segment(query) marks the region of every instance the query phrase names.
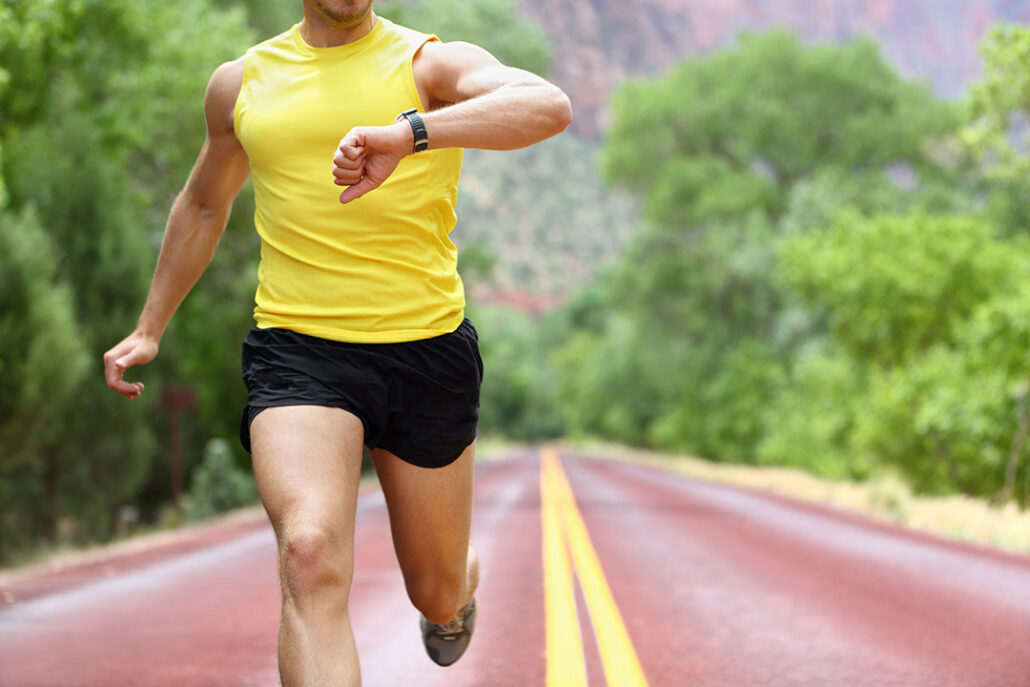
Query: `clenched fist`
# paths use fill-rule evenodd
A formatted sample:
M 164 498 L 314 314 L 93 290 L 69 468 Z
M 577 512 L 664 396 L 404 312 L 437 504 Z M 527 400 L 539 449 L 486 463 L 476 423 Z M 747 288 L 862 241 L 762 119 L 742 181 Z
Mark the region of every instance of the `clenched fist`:
M 410 126 L 405 120 L 388 126 L 376 127 L 356 127 L 350 130 L 341 141 L 333 159 L 332 172 L 335 184 L 349 187 L 340 195 L 340 202 L 346 204 L 380 186 L 395 170 L 401 159 L 413 151 L 413 135 Z

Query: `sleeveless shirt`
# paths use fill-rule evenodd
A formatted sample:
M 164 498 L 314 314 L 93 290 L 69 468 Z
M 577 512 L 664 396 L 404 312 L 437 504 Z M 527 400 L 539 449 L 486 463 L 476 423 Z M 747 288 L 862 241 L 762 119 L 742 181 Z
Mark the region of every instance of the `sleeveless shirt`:
M 258 328 L 279 327 L 322 338 L 359 343 L 398 342 L 428 338 L 456 330 L 463 317 L 466 296 L 456 268 L 457 251 L 448 234 L 456 223 L 455 206 L 462 159 L 462 149 L 432 150 L 407 156 L 383 185 L 345 206 L 338 201 L 343 188 L 333 184 L 332 159 L 341 138 L 355 125 L 389 125 L 401 111 L 414 107 L 424 112 L 413 77 L 412 60 L 417 50 L 434 36 L 418 33 L 380 17 L 370 32 L 353 43 L 321 49 L 306 44 L 299 25 L 246 51 L 243 79 L 234 112 L 235 133 L 249 159 L 255 197 L 255 225 L 262 242 L 254 313 Z

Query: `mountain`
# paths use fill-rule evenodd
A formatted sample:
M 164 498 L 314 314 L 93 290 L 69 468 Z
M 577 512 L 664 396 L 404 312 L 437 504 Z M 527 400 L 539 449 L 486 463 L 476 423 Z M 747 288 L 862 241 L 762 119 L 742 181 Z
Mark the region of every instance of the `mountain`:
M 863 35 L 877 40 L 887 58 L 908 78 L 928 80 L 942 97 L 957 97 L 980 72 L 977 44 L 990 26 L 1002 22 L 1030 23 L 1030 0 L 520 0 L 521 9 L 539 22 L 553 43 L 554 55 L 551 78 L 569 93 L 575 107 L 575 131 L 590 138 L 598 138 L 608 124 L 606 104 L 613 89 L 623 80 L 661 74 L 679 60 L 731 45 L 741 32 L 762 32 L 776 28 L 791 29 L 810 42 L 836 42 Z

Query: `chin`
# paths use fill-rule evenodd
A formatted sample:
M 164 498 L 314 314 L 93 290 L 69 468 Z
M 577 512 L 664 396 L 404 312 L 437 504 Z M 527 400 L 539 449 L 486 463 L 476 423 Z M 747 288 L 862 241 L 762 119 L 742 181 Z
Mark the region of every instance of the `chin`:
M 313 4 L 322 15 L 334 22 L 343 25 L 351 25 L 356 24 L 364 20 L 372 9 L 373 0 L 313 0 Z

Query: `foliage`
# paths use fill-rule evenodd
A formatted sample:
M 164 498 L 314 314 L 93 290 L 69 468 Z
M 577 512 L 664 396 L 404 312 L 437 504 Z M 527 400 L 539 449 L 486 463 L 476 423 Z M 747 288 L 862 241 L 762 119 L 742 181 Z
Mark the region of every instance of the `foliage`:
M 833 339 L 857 359 L 886 366 L 894 365 L 930 348 L 936 342 L 952 342 L 956 329 L 986 297 L 1004 287 L 1017 262 L 1009 246 L 993 238 L 991 226 L 973 218 L 912 215 L 864 217 L 853 214 L 840 217 L 828 230 L 792 236 L 783 244 L 780 254 L 780 274 L 787 288 L 799 293 L 806 304 L 825 315 Z
M 2 4 L 4 17 L 0 25 L 0 58 L 7 86 L 0 93 L 0 144 L 4 153 L 0 170 L 9 207 L 3 214 L 3 234 L 20 231 L 26 247 L 36 240 L 35 225 L 45 233 L 36 248 L 49 253 L 40 266 L 51 282 L 49 295 L 33 285 L 32 312 L 21 311 L 40 322 L 39 329 L 25 327 L 14 351 L 49 356 L 50 363 L 36 374 L 41 381 L 67 371 L 37 415 L 50 429 L 17 449 L 28 463 L 18 469 L 23 493 L 36 495 L 40 506 L 1 522 L 31 532 L 31 538 L 82 540 L 109 535 L 117 507 L 136 501 L 162 455 L 155 449 L 165 427 L 154 405 L 162 381 L 181 377 L 181 359 L 166 355 L 143 375 L 151 392 L 132 405 L 104 388 L 99 362 L 102 352 L 128 332 L 141 307 L 168 203 L 187 172 L 204 136 L 201 101 L 207 77 L 219 62 L 238 56 L 252 39 L 241 11 L 217 11 L 205 0 L 164 3 L 86 0 L 31 0 Z M 0 559 L 19 542 L 0 531 Z M 15 395 L 29 412 L 41 405 Z M 12 445 L 4 443 L 4 463 L 13 453 Z M 33 384 L 26 384 L 21 394 L 32 395 Z M 19 500 L 5 503 L 5 509 L 20 507 Z
M 790 378 L 776 390 L 776 395 L 764 414 L 766 429 L 757 448 L 757 462 L 764 464 L 792 465 L 804 468 L 818 475 L 834 478 L 863 478 L 870 475 L 872 463 L 851 449 L 850 440 L 856 419 L 863 409 L 865 375 L 860 362 L 851 356 L 826 350 L 822 347 L 811 347 L 798 353 L 790 372 Z
M 774 33 L 761 36 L 745 36 L 738 47 L 698 59 L 684 61 L 664 79 L 625 84 L 613 98 L 614 119 L 605 153 L 604 167 L 608 179 L 644 195 L 652 219 L 680 223 L 680 209 L 694 209 L 690 220 L 698 220 L 697 205 L 734 209 L 728 197 L 743 187 L 752 203 L 745 207 L 773 213 L 781 209 L 782 196 L 770 195 L 771 187 L 787 189 L 819 168 L 836 167 L 861 172 L 880 170 L 890 164 L 907 163 L 920 170 L 930 165 L 926 139 L 945 132 L 956 122 L 950 108 L 934 99 L 925 87 L 900 79 L 880 56 L 874 43 L 864 40 L 805 48 L 793 34 Z
M 479 345 L 485 368 L 481 393 L 480 430 L 484 433 L 502 434 L 515 439 L 526 440 L 559 436 L 562 428 L 557 402 L 553 371 L 546 358 L 546 351 L 527 316 L 513 309 L 493 307 L 473 307 L 469 312 L 480 333 Z
M 1030 140 L 1030 74 L 1030 28 L 1012 25 L 1001 25 L 991 30 L 981 49 L 984 66 L 984 78 L 971 88 L 968 117 L 970 121 L 963 130 L 963 139 L 984 162 L 987 173 L 1003 180 L 1016 182 L 1025 187 L 1027 176 L 1030 171 L 1030 155 L 1027 148 Z
M 286 2 L 279 0 L 218 0 L 217 5 L 225 9 L 239 8 L 245 12 L 248 24 L 253 28 L 257 40 L 263 40 L 283 32 L 299 21 L 300 17 L 300 3 Z
M 225 440 L 215 438 L 208 441 L 202 461 L 193 472 L 183 507 L 184 517 L 188 520 L 200 520 L 225 511 L 252 503 L 257 499 L 256 487 L 250 473 L 237 467 L 234 462 L 231 448 Z
M 395 0 L 391 2 L 379 2 L 374 6 L 377 13 L 402 25 L 436 35 L 443 41 L 468 41 L 485 48 L 506 64 L 540 74 L 547 74 L 550 62 L 550 48 L 548 40 L 541 27 L 521 14 L 513 0 L 416 0 L 412 2 L 402 2 Z
M 966 105 L 966 123 L 961 132 L 966 152 L 970 153 L 977 165 L 975 178 L 988 208 L 1000 231 L 1010 234 L 1025 232 L 1030 226 L 1030 198 L 1027 173 L 1030 169 L 1030 155 L 1027 148 L 1030 113 L 1030 32 L 1025 26 L 1000 25 L 989 32 L 981 47 L 983 60 L 984 78 L 972 86 Z
M 39 449 L 41 436 L 50 438 L 44 445 L 54 440 L 52 429 L 59 423 L 67 405 L 87 374 L 87 355 L 72 308 L 72 294 L 68 284 L 58 279 L 54 247 L 31 210 L 24 210 L 18 215 L 0 211 L 0 370 L 0 384 L 6 391 L 0 398 L 0 443 L 4 448 L 0 458 L 0 470 L 26 460 L 31 460 Z
M 492 272 L 473 280 L 474 284 L 502 294 L 526 292 L 554 297 L 566 296 L 589 281 L 599 269 L 620 256 L 634 226 L 635 205 L 625 193 L 604 189 L 596 173 L 598 153 L 597 144 L 567 133 L 525 149 L 501 152 L 467 149 L 457 207 L 459 221 L 452 235 L 463 253 L 477 245 L 494 256 Z
M 771 419 L 790 411 L 772 407 L 793 397 L 785 388 L 794 381 L 793 359 L 805 346 L 826 336 L 825 323 L 830 315 L 786 290 L 780 278 L 781 243 L 793 241 L 822 245 L 824 227 L 850 206 L 857 213 L 917 207 L 939 210 L 968 205 L 966 192 L 940 191 L 960 173 L 937 162 L 933 148 L 957 123 L 953 108 L 934 99 L 925 88 L 899 79 L 868 41 L 809 47 L 787 33 L 745 37 L 735 48 L 681 63 L 665 78 L 626 84 L 613 98 L 614 120 L 604 151 L 604 170 L 610 184 L 634 191 L 642 201 L 645 219 L 605 289 L 606 324 L 590 338 L 573 337 L 561 352 L 563 399 L 573 415 L 572 427 L 625 440 L 693 451 L 718 459 L 756 461 Z M 816 258 L 798 269 L 809 279 L 808 266 L 828 276 L 842 265 L 827 267 Z M 760 457 L 783 456 L 783 450 L 767 443 Z
M 968 493 L 996 495 L 1003 489 L 1006 464 L 1016 443 L 1019 389 L 1030 380 L 1030 364 L 1025 357 L 1030 338 L 1030 299 L 1030 280 L 1025 267 L 1015 276 L 1021 282 L 1009 292 L 1000 291 L 960 325 L 954 345 L 939 344 L 923 356 L 916 357 L 898 369 L 882 371 L 872 386 L 869 409 L 856 426 L 855 447 L 867 454 L 876 455 L 904 469 L 919 489 L 942 492 L 956 487 Z M 1025 460 L 1018 454 L 1014 456 L 1017 465 Z M 1022 500 L 1030 497 L 1023 489 Z
M 980 164 L 972 167 L 957 146 L 958 109 L 934 99 L 923 87 L 900 80 L 867 41 L 807 48 L 786 33 L 744 38 L 735 48 L 682 63 L 665 78 L 626 84 L 614 98 L 615 119 L 603 155 L 608 183 L 634 191 L 641 200 L 645 220 L 603 284 L 565 309 L 568 336 L 554 355 L 565 422 L 572 431 L 699 453 L 714 459 L 797 465 L 832 478 L 876 478 L 901 473 L 923 491 L 1017 495 L 1015 476 L 1023 475 L 1023 501 L 1030 485 L 1030 463 L 1019 422 L 1026 420 L 1028 324 L 1027 245 L 1017 235 L 1030 206 L 1015 156 L 1025 154 L 1011 124 L 1025 121 L 1030 62 L 1022 58 L 1022 28 L 994 32 L 987 48 L 988 78 L 974 95 L 976 122 L 964 132 Z M 995 149 L 1012 143 L 1011 155 Z

